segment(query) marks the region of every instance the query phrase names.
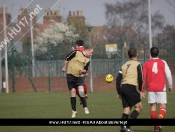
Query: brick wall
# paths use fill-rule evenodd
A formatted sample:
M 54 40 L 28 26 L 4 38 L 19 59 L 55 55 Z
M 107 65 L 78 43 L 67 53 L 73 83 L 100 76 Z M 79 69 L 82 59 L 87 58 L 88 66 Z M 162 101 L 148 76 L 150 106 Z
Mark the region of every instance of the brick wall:
M 105 75 L 99 75 L 101 76 L 94 75 L 93 78 L 93 91 L 116 91 L 115 81 L 116 75 L 114 75 L 114 81 L 111 83 L 106 83 L 105 80 Z M 66 77 L 51 77 L 50 80 L 50 88 L 51 92 L 68 92 L 67 84 L 66 79 Z M 15 80 L 15 92 L 35 92 L 34 88 L 33 88 L 31 83 L 28 78 L 29 77 L 16 77 Z M 33 80 L 33 82 L 35 85 L 37 92 L 49 92 L 48 77 L 35 77 L 31 79 Z M 12 92 L 12 79 L 9 79 L 9 92 Z M 91 91 L 89 85 L 90 84 L 89 80 L 90 80 L 88 76 L 87 81 L 88 87 L 88 91 Z M 175 79 L 173 79 L 174 84 L 172 85 L 175 86 Z M 5 89 L 3 89 L 3 92 L 5 92 Z M 174 76 L 174 75 L 175 74 L 171 75 Z
M 115 81 L 114 81 L 111 83 L 106 83 L 105 80 L 105 75 L 97 76 L 94 75 L 93 78 L 93 91 L 115 91 Z M 50 90 L 53 92 L 68 92 L 67 84 L 66 79 L 66 77 L 51 77 L 50 80 Z M 15 92 L 35 92 L 34 88 L 33 88 L 31 83 L 28 78 L 29 77 L 16 77 L 15 80 Z M 33 77 L 32 80 L 36 88 L 37 92 L 48 92 L 49 90 L 49 84 L 48 77 Z M 12 92 L 12 79 L 9 79 L 9 92 Z M 89 79 L 90 81 L 89 77 L 87 77 L 88 91 L 90 91 L 89 84 L 90 84 Z M 3 92 L 5 92 L 5 89 L 3 89 Z M 115 79 L 115 76 L 114 77 Z

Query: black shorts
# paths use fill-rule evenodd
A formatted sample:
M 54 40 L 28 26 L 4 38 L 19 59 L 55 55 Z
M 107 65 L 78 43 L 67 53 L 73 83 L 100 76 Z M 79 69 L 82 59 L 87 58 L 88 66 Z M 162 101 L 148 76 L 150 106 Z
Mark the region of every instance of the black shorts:
M 140 95 L 137 90 L 136 87 L 137 86 L 127 84 L 123 84 L 121 88 L 122 103 L 124 109 L 126 107 L 131 107 L 135 105 L 141 101 L 140 96 Z
M 70 74 L 67 74 L 67 81 L 68 89 L 71 90 L 72 88 L 76 88 L 75 89 L 80 86 L 83 86 L 84 84 L 84 79 L 86 78 L 82 77 L 76 77 Z

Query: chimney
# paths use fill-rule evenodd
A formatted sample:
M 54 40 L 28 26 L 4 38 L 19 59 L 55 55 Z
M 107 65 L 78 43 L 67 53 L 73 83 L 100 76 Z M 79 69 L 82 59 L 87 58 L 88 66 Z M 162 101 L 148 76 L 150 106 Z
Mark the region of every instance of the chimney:
M 47 15 L 51 15 L 51 14 L 50 10 L 47 10 Z
M 80 16 L 79 11 L 77 11 L 77 16 Z
M 83 11 L 81 11 L 80 16 L 84 16 Z
M 6 19 L 6 24 L 8 25 L 11 21 L 11 15 L 8 11 L 8 9 L 9 8 L 5 7 Z M 3 7 L 1 7 L 0 10 L 0 22 L 4 23 L 3 22 Z
M 51 24 L 54 22 L 52 21 L 58 22 L 62 22 L 62 16 L 60 15 L 60 11 L 58 10 L 48 10 L 47 15 L 43 16 L 43 23 L 46 24 Z
M 71 16 L 71 11 L 69 11 L 69 16 Z
M 75 11 L 73 11 L 73 16 L 75 16 Z
M 47 11 L 46 9 L 44 15 L 46 16 L 47 15 Z
M 59 16 L 61 16 L 60 13 L 59 9 L 57 12 L 58 17 Z

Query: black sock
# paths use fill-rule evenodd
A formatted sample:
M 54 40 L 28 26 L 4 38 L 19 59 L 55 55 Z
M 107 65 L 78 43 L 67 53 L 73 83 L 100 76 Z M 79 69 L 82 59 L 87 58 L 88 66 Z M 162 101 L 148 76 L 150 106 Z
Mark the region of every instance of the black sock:
M 76 111 L 76 97 L 70 97 L 72 110 L 75 111 Z
M 85 97 L 80 97 L 81 101 L 83 105 L 83 108 L 87 107 L 87 105 Z
M 128 119 L 129 115 L 124 113 L 122 115 L 122 119 Z
M 139 113 L 137 110 L 134 110 L 130 115 L 130 119 L 136 119 L 138 117 Z
M 129 115 L 124 113 L 122 115 L 122 119 L 128 119 Z M 121 128 L 124 128 L 124 126 L 121 126 Z

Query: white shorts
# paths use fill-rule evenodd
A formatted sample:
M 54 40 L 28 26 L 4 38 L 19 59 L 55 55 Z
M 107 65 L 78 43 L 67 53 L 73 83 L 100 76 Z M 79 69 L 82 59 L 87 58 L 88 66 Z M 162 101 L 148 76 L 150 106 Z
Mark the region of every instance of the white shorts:
M 167 96 L 166 91 L 160 92 L 152 92 L 148 91 L 148 103 L 150 104 L 154 103 L 165 104 L 167 103 Z

